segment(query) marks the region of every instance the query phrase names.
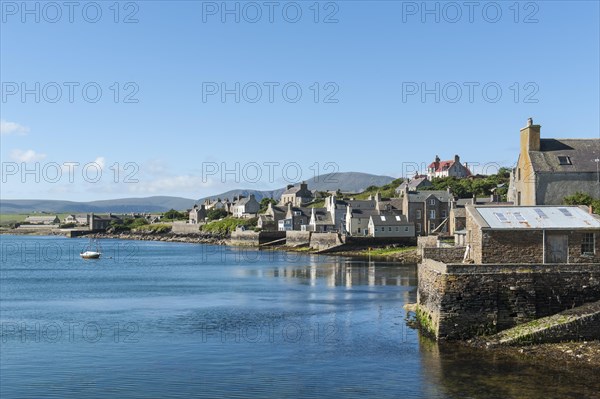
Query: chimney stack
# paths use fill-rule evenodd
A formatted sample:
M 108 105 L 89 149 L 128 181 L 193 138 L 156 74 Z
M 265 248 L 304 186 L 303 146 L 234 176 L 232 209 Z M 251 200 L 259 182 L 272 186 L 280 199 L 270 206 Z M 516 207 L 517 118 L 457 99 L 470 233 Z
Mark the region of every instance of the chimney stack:
M 527 122 L 527 126 L 521 129 L 520 132 L 521 136 L 520 137 L 521 153 L 532 151 L 540 151 L 540 137 L 541 125 L 533 125 L 533 119 L 529 118 Z

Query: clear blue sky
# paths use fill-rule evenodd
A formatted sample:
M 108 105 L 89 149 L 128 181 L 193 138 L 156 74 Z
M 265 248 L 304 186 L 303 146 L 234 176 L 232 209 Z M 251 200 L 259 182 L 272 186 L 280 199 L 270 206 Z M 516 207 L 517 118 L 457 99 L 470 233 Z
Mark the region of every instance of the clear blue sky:
M 3 164 L 2 198 L 34 198 L 88 200 L 134 196 L 171 195 L 198 198 L 236 187 L 261 189 L 280 187 L 295 175 L 295 167 L 283 169 L 286 164 L 297 162 L 305 179 L 332 162 L 339 171 L 359 171 L 398 177 L 435 158 L 450 159 L 456 154 L 471 164 L 514 165 L 518 154 L 519 130 L 530 116 L 541 125 L 544 137 L 599 137 L 599 61 L 600 13 L 598 1 L 551 1 L 529 2 L 479 2 L 471 10 L 461 2 L 426 2 L 429 10 L 423 10 L 423 2 L 375 1 L 318 2 L 318 17 L 314 1 L 274 2 L 272 18 L 266 3 L 226 2 L 229 9 L 239 8 L 239 24 L 234 14 L 223 14 L 222 2 L 180 1 L 121 2 L 117 17 L 113 1 L 98 1 L 102 15 L 96 18 L 96 6 L 83 1 L 71 10 L 58 1 L 59 9 L 28 1 L 29 15 L 20 2 L 2 1 L 1 47 L 2 119 L 1 155 Z M 240 102 L 232 95 L 209 94 L 222 84 L 232 89 L 240 82 Z M 82 165 L 96 161 L 103 169 L 102 177 L 95 183 L 93 167 L 83 179 Z M 239 176 L 214 174 L 215 166 L 233 169 L 240 162 Z M 111 165 L 134 163 L 115 179 Z M 71 183 L 66 162 L 77 162 Z M 22 176 L 23 162 L 34 171 L 37 163 L 39 171 Z M 62 176 L 55 182 L 55 164 L 62 165 Z M 255 167 L 252 161 L 261 166 L 262 178 L 255 179 Z M 102 88 L 102 96 L 94 104 L 95 86 Z M 297 86 L 302 90 L 302 98 L 292 103 Z M 266 162 L 276 162 L 271 180 Z M 274 98 L 270 102 L 268 84 L 273 81 Z M 422 83 L 432 92 L 421 98 Z M 129 172 L 138 183 L 123 182 Z M 282 87 L 288 83 L 288 98 L 282 94 Z M 262 97 L 257 99 L 256 84 L 262 88 Z M 70 102 L 68 84 L 75 90 Z M 59 100 L 55 85 L 63 87 Z M 88 83 L 87 98 L 81 88 Z M 24 87 L 32 91 L 22 97 Z M 296 3 L 302 13 L 298 20 Z

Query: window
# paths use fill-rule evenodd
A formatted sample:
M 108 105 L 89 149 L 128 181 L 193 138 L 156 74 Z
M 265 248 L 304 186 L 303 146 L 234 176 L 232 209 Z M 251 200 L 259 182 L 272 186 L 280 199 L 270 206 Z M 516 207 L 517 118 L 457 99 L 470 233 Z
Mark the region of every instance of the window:
M 564 214 L 564 215 L 568 217 L 572 217 L 572 215 L 568 209 L 564 208 L 559 208 L 559 211 Z
M 435 222 L 430 222 L 430 231 L 431 231 L 435 230 L 436 226 Z
M 593 233 L 585 233 L 583 236 L 582 244 L 581 249 L 582 254 L 586 254 L 593 255 L 595 254 L 595 234 Z
M 392 227 L 389 227 L 388 230 L 390 233 L 392 231 Z
M 544 213 L 542 209 L 536 208 L 535 207 L 535 211 L 540 217 L 540 218 L 544 219 L 548 219 L 548 216 Z
M 431 219 L 435 219 L 436 215 L 436 214 L 435 210 L 430 210 L 429 217 Z
M 418 233 L 419 232 L 420 234 L 421 230 L 421 223 L 417 223 L 416 225 L 416 229 Z
M 498 218 L 500 222 L 505 223 L 509 222 L 508 221 L 508 220 L 504 214 L 499 212 L 494 212 L 494 215 Z
M 409 231 L 409 228 L 408 227 L 404 227 L 404 231 L 407 232 Z
M 513 215 L 517 221 L 525 223 L 526 221 L 526 220 L 520 212 L 514 212 Z
M 441 217 L 444 218 L 447 216 L 446 210 L 442 210 L 441 213 Z
M 399 227 L 396 227 L 396 232 L 399 232 Z
M 571 160 L 569 156 L 558 156 L 559 165 L 572 165 L 572 164 Z
M 518 179 L 520 182 L 521 178 L 521 170 L 522 169 L 518 168 L 518 174 L 517 172 L 518 176 L 517 180 Z
M 416 210 L 416 219 L 421 219 L 421 210 Z
M 430 198 L 429 204 L 431 205 L 435 205 L 436 202 L 434 198 L 432 198 L 431 200 Z

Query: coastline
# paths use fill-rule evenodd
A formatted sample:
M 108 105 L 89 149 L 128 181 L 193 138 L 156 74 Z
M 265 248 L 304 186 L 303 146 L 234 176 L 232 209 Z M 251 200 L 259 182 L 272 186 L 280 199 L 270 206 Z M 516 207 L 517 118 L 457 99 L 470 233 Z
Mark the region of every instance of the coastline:
M 420 262 L 420 258 L 417 254 L 416 247 L 401 248 L 396 251 L 385 251 L 385 253 L 377 249 L 373 250 L 369 248 L 340 251 L 321 251 L 307 247 L 298 247 L 282 245 L 273 246 L 255 247 L 296 253 L 317 254 L 330 256 L 358 258 L 366 260 L 372 260 L 392 262 L 401 265 L 413 265 Z M 104 233 L 99 232 L 82 235 L 79 237 L 90 237 L 96 239 L 112 239 L 142 241 L 153 241 L 216 245 L 233 246 L 241 246 L 231 244 L 229 236 L 224 234 L 204 233 L 165 233 L 143 232 Z M 20 231 L 16 229 L 0 229 L 0 235 L 64 236 L 66 235 L 66 231 L 57 230 L 49 231 L 30 229 Z

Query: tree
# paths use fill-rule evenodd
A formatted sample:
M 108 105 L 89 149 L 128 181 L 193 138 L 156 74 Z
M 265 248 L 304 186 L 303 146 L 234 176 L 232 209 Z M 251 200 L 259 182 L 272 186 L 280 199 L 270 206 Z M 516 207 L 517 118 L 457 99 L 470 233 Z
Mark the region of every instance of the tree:
M 210 209 L 207 213 L 207 218 L 209 221 L 218 220 L 223 218 L 227 216 L 229 214 L 223 209 Z
M 591 196 L 587 194 L 580 192 L 576 192 L 575 194 L 568 196 L 563 199 L 563 204 L 568 205 L 581 205 L 592 206 L 592 211 L 596 214 L 600 214 L 600 199 L 595 199 Z
M 183 220 L 187 219 L 187 215 L 183 212 L 179 212 L 173 209 L 168 210 L 170 211 L 165 212 L 163 216 L 165 220 Z
M 266 198 L 261 199 L 260 204 L 259 213 L 262 213 L 266 211 L 268 207 L 269 204 L 274 205 L 272 206 L 277 205 L 277 201 L 273 200 L 275 199 L 264 197 Z

